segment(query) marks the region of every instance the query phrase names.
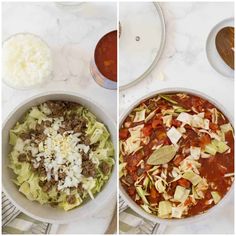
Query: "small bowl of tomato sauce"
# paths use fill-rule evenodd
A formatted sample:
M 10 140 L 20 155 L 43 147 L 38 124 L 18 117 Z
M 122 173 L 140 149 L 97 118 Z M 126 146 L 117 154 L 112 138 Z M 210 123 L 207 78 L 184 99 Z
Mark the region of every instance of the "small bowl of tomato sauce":
M 92 61 L 91 62 L 91 68 L 90 66 L 91 73 L 95 81 L 101 86 L 108 89 L 116 89 L 117 87 L 117 30 L 114 30 L 104 35 L 98 42 L 95 49 L 94 53 L 94 57 Z

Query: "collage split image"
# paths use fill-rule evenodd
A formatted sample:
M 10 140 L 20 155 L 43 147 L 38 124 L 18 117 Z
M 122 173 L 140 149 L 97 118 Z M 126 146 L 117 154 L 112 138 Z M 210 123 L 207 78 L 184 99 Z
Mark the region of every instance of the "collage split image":
M 2 234 L 91 234 L 230 234 L 234 235 L 234 196 L 234 88 L 234 1 L 110 1 L 1 1 L 2 67 L 1 99 L 2 131 L 2 166 L 1 170 L 2 184 Z

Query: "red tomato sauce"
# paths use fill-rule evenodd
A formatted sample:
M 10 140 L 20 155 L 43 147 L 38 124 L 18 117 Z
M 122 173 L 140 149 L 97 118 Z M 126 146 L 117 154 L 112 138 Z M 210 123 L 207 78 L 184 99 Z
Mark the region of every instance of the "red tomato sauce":
M 96 47 L 95 52 L 95 62 L 99 71 L 100 71 L 102 75 L 106 77 L 108 79 L 113 81 L 117 81 L 117 30 L 110 32 L 101 38 Z
M 171 125 L 167 126 L 163 121 L 164 114 L 177 106 L 183 108 L 187 114 L 194 115 L 200 113 L 204 113 L 204 118 L 209 120 L 209 125 L 208 132 L 212 132 L 216 134 L 220 131 L 220 126 L 229 123 L 228 119 L 220 110 L 207 100 L 197 96 L 189 94 L 180 94 L 175 93 L 166 95 L 172 102 L 157 96 L 146 100 L 140 103 L 126 118 L 120 128 L 119 134 L 121 143 L 126 141 L 130 136 L 129 129 L 139 125 L 143 125 L 141 133 L 142 140 L 149 140 L 145 143 L 142 141 L 139 149 L 135 153 L 127 154 L 121 152 L 123 162 L 127 163 L 124 168 L 124 174 L 120 180 L 123 187 L 134 201 L 139 205 L 144 205 L 143 200 L 137 197 L 136 186 L 135 182 L 138 178 L 144 176 L 138 184 L 142 186 L 145 177 L 152 175 L 148 171 L 154 167 L 147 163 L 148 158 L 153 152 L 153 147 L 159 145 L 170 145 L 171 142 L 167 135 L 168 130 L 172 127 L 179 128 L 181 125 L 186 130 L 181 138 L 178 142 L 178 150 L 174 158 L 165 165 L 160 165 L 160 171 L 167 170 L 167 176 L 166 181 L 169 183 L 166 189 L 166 193 L 173 197 L 175 192 L 176 186 L 181 186 L 189 190 L 191 196 L 193 186 L 191 182 L 183 178 L 173 181 L 174 177 L 170 174 L 174 168 L 179 168 L 181 164 L 190 154 L 190 147 L 197 147 L 201 148 L 201 152 L 204 152 L 204 148 L 214 139 L 206 132 L 202 133 L 198 131 L 202 128 L 197 128 L 187 124 L 183 124 L 177 119 L 178 114 L 172 115 Z M 197 202 L 192 202 L 190 197 L 183 203 L 188 206 L 188 212 L 181 217 L 184 218 L 194 215 L 201 214 L 215 205 L 211 193 L 216 190 L 222 199 L 227 192 L 228 192 L 233 182 L 233 177 L 224 174 L 234 173 L 234 134 L 231 130 L 224 133 L 224 137 L 225 141 L 230 148 L 223 153 L 218 152 L 214 155 L 206 157 L 200 156 L 197 161 L 199 164 L 199 176 L 207 181 L 208 187 L 202 191 L 203 197 L 194 200 Z M 158 192 L 153 183 L 143 188 L 146 192 L 147 200 L 154 209 L 160 202 L 164 200 L 162 192 Z M 151 119 L 134 122 L 135 112 L 145 109 L 145 118 L 151 113 L 155 112 Z M 216 109 L 218 116 L 217 123 L 213 118 L 214 113 L 212 109 Z M 180 203 L 174 203 L 176 207 Z M 151 178 L 155 179 L 156 174 Z M 155 211 L 151 212 L 156 215 Z

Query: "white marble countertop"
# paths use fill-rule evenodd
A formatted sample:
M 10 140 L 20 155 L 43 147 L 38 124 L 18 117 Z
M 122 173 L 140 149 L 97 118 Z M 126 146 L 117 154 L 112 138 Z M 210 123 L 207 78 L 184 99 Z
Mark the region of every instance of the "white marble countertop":
M 115 120 L 116 118 L 116 109 L 114 106 L 116 103 L 116 91 L 109 90 L 101 88 L 93 79 L 90 73 L 89 66 L 97 42 L 104 34 L 116 28 L 116 3 L 84 3 L 76 10 L 69 10 L 57 7 L 52 1 L 51 3 L 4 3 L 2 10 L 3 25 L 2 29 L 3 41 L 11 35 L 20 32 L 29 32 L 38 35 L 48 43 L 53 52 L 54 60 L 54 75 L 52 80 L 44 86 L 36 89 L 21 91 L 10 88 L 3 84 L 2 94 L 3 102 L 3 119 L 7 116 L 9 112 L 23 100 L 35 94 L 46 91 L 67 90 L 79 93 L 90 97 L 104 107 Z
M 52 48 L 55 60 L 54 77 L 52 81 L 40 88 L 22 91 L 12 89 L 2 84 L 2 114 L 4 120 L 11 111 L 26 98 L 45 91 L 55 91 L 60 90 L 77 92 L 91 97 L 99 103 L 116 119 L 116 92 L 100 88 L 92 78 L 89 71 L 89 64 L 96 43 L 102 35 L 116 27 L 116 3 L 84 3 L 79 10 L 64 10 L 58 7 L 53 3 L 4 3 L 2 9 L 3 29 L 3 40 L 16 32 L 30 32 L 40 35 Z M 223 19 L 233 16 L 234 12 L 233 3 L 161 3 L 166 22 L 167 38 L 166 45 L 160 61 L 151 74 L 133 87 L 120 92 L 120 112 L 123 112 L 126 108 L 140 97 L 158 89 L 174 87 L 182 87 L 195 89 L 207 94 L 221 103 L 232 116 L 234 108 L 234 85 L 233 80 L 223 77 L 213 70 L 209 64 L 205 52 L 205 44 L 207 36 L 212 27 Z M 231 199 L 223 210 L 219 211 L 214 219 L 187 226 L 167 227 L 165 233 L 233 233 L 233 199 Z M 104 211 L 88 220 L 67 226 L 63 225 L 59 227 L 57 233 L 100 233 L 104 232 L 111 218 L 115 203 L 115 198 L 113 203 L 108 205 Z M 164 81 L 158 79 L 164 75 Z
M 20 32 L 30 32 L 38 35 L 48 43 L 53 52 L 54 62 L 54 74 L 53 79 L 42 87 L 29 90 L 18 90 L 12 89 L 2 83 L 2 111 L 3 121 L 12 110 L 19 104 L 26 99 L 34 95 L 47 91 L 66 91 L 77 92 L 93 99 L 99 104 L 116 120 L 117 114 L 116 106 L 117 100 L 117 96 L 116 91 L 109 90 L 99 87 L 90 75 L 89 66 L 90 60 L 92 59 L 95 46 L 99 39 L 106 33 L 116 28 L 116 3 L 84 3 L 77 8 L 69 9 L 60 8 L 54 3 L 24 3 L 20 2 L 18 3 L 3 3 L 2 8 L 2 30 L 3 40 L 13 34 Z M 56 233 L 103 233 L 109 224 L 114 211 L 116 201 L 115 197 L 100 213 L 93 215 L 88 219 L 68 225 L 60 225 Z
M 163 10 L 166 23 L 166 45 L 160 61 L 151 74 L 131 88 L 120 91 L 119 103 L 120 113 L 124 112 L 131 104 L 141 97 L 153 91 L 165 88 L 181 87 L 193 89 L 200 91 L 215 99 L 224 106 L 230 115 L 234 116 L 234 80 L 226 78 L 215 72 L 208 62 L 205 51 L 205 44 L 208 35 L 213 26 L 223 19 L 234 16 L 234 7 L 233 3 L 190 3 L 172 3 L 162 2 L 161 6 Z M 182 234 L 187 233 L 191 234 L 200 233 L 234 233 L 234 218 L 233 197 L 226 205 L 224 209 L 220 209 L 213 218 L 195 224 L 180 226 L 167 226 L 165 233 L 178 233 Z M 159 80 L 163 75 L 165 80 Z

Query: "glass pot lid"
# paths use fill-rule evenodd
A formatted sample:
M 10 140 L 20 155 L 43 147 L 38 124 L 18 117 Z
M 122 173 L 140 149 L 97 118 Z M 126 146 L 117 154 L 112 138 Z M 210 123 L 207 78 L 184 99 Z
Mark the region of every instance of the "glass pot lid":
M 120 30 L 119 47 L 119 85 L 120 89 L 126 88 L 132 85 L 139 80 L 143 78 L 152 70 L 159 58 L 163 49 L 165 40 L 165 27 L 164 20 L 161 9 L 158 3 L 146 2 L 119 2 L 119 26 Z

